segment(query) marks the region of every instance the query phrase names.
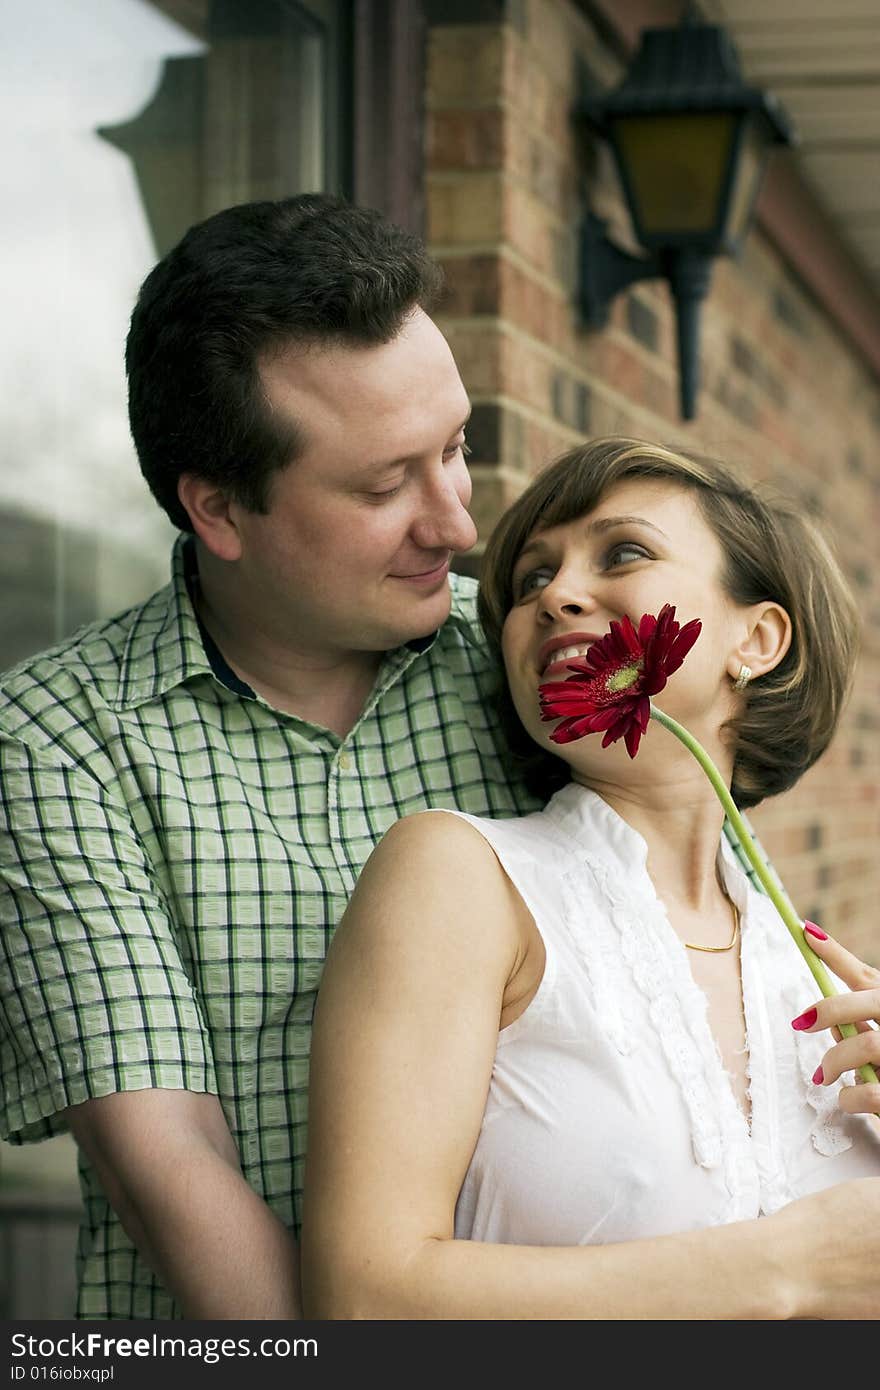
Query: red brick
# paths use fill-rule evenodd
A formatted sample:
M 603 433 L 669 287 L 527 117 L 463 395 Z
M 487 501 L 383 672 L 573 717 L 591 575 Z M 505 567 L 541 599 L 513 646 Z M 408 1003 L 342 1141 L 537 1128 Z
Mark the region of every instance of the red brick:
M 501 109 L 476 110 L 446 110 L 429 113 L 426 122 L 426 153 L 429 167 L 434 170 L 477 170 L 500 169 L 506 166 L 505 136 L 507 123 L 505 114 Z
M 451 317 L 460 317 L 490 315 L 497 316 L 502 310 L 500 257 L 487 255 L 448 257 L 441 259 L 445 278 L 445 287 L 442 303 L 442 313 Z

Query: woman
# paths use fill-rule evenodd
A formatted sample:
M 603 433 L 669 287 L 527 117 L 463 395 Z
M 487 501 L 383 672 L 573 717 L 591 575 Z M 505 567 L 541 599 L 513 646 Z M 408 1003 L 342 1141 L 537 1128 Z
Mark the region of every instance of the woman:
M 456 1318 L 872 1317 L 880 1312 L 880 1144 L 878 1087 L 839 1084 L 840 1074 L 879 1057 L 880 976 L 819 933 L 809 943 L 856 993 L 816 1002 L 816 985 L 773 907 L 751 884 L 721 835 L 723 814 L 704 772 L 670 732 L 653 725 L 636 756 L 591 736 L 557 747 L 539 707 L 539 687 L 558 681 L 611 623 L 675 605 L 679 620 L 701 619 L 700 638 L 657 702 L 706 746 L 743 809 L 791 785 L 824 750 L 835 728 L 854 664 L 855 607 L 826 547 L 798 516 L 767 507 L 720 466 L 633 441 L 608 440 L 572 452 L 539 477 L 502 520 L 486 551 L 481 599 L 484 627 L 505 661 L 512 740 L 534 784 L 556 793 L 542 813 L 506 822 L 433 811 L 397 823 L 371 856 L 329 954 L 314 1027 L 303 1259 L 305 1311 L 315 1317 Z M 860 1033 L 829 1047 L 829 1025 L 859 1019 Z

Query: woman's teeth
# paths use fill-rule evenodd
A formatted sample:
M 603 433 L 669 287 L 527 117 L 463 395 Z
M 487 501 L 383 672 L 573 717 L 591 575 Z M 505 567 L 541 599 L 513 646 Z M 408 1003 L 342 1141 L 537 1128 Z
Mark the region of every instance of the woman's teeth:
M 552 653 L 545 666 L 545 670 L 550 666 L 563 661 L 572 660 L 583 657 L 592 644 L 591 642 L 558 649 Z

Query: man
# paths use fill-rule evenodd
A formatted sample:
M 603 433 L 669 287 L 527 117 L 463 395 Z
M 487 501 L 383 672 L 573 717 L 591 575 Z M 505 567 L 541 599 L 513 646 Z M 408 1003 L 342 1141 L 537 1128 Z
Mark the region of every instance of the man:
M 448 575 L 451 556 L 474 545 L 464 438 L 470 404 L 448 347 L 429 315 L 439 276 L 418 242 L 371 213 L 321 195 L 229 209 L 192 229 L 144 282 L 127 343 L 131 428 L 146 481 L 182 535 L 174 551 L 172 585 L 117 619 L 95 624 L 5 676 L 0 703 L 0 827 L 3 1137 L 27 1143 L 70 1128 L 79 1145 L 86 1212 L 80 1251 L 80 1316 L 99 1318 L 277 1318 L 298 1316 L 295 1246 L 301 1191 L 310 1020 L 326 946 L 369 851 L 395 818 L 432 804 L 503 816 L 534 808 L 505 761 L 491 711 L 491 676 L 475 622 L 473 582 Z

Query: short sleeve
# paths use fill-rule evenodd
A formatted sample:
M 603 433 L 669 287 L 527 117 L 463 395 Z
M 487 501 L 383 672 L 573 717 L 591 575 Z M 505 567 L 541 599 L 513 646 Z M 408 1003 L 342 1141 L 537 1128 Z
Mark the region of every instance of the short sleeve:
M 172 916 L 126 806 L 80 767 L 47 750 L 36 752 L 16 739 L 0 738 L 0 1136 L 18 1143 L 42 1139 L 65 1128 L 57 1112 L 88 1099 L 120 1091 L 159 1087 L 216 1093 L 213 1057 L 197 996 L 185 967 Z

